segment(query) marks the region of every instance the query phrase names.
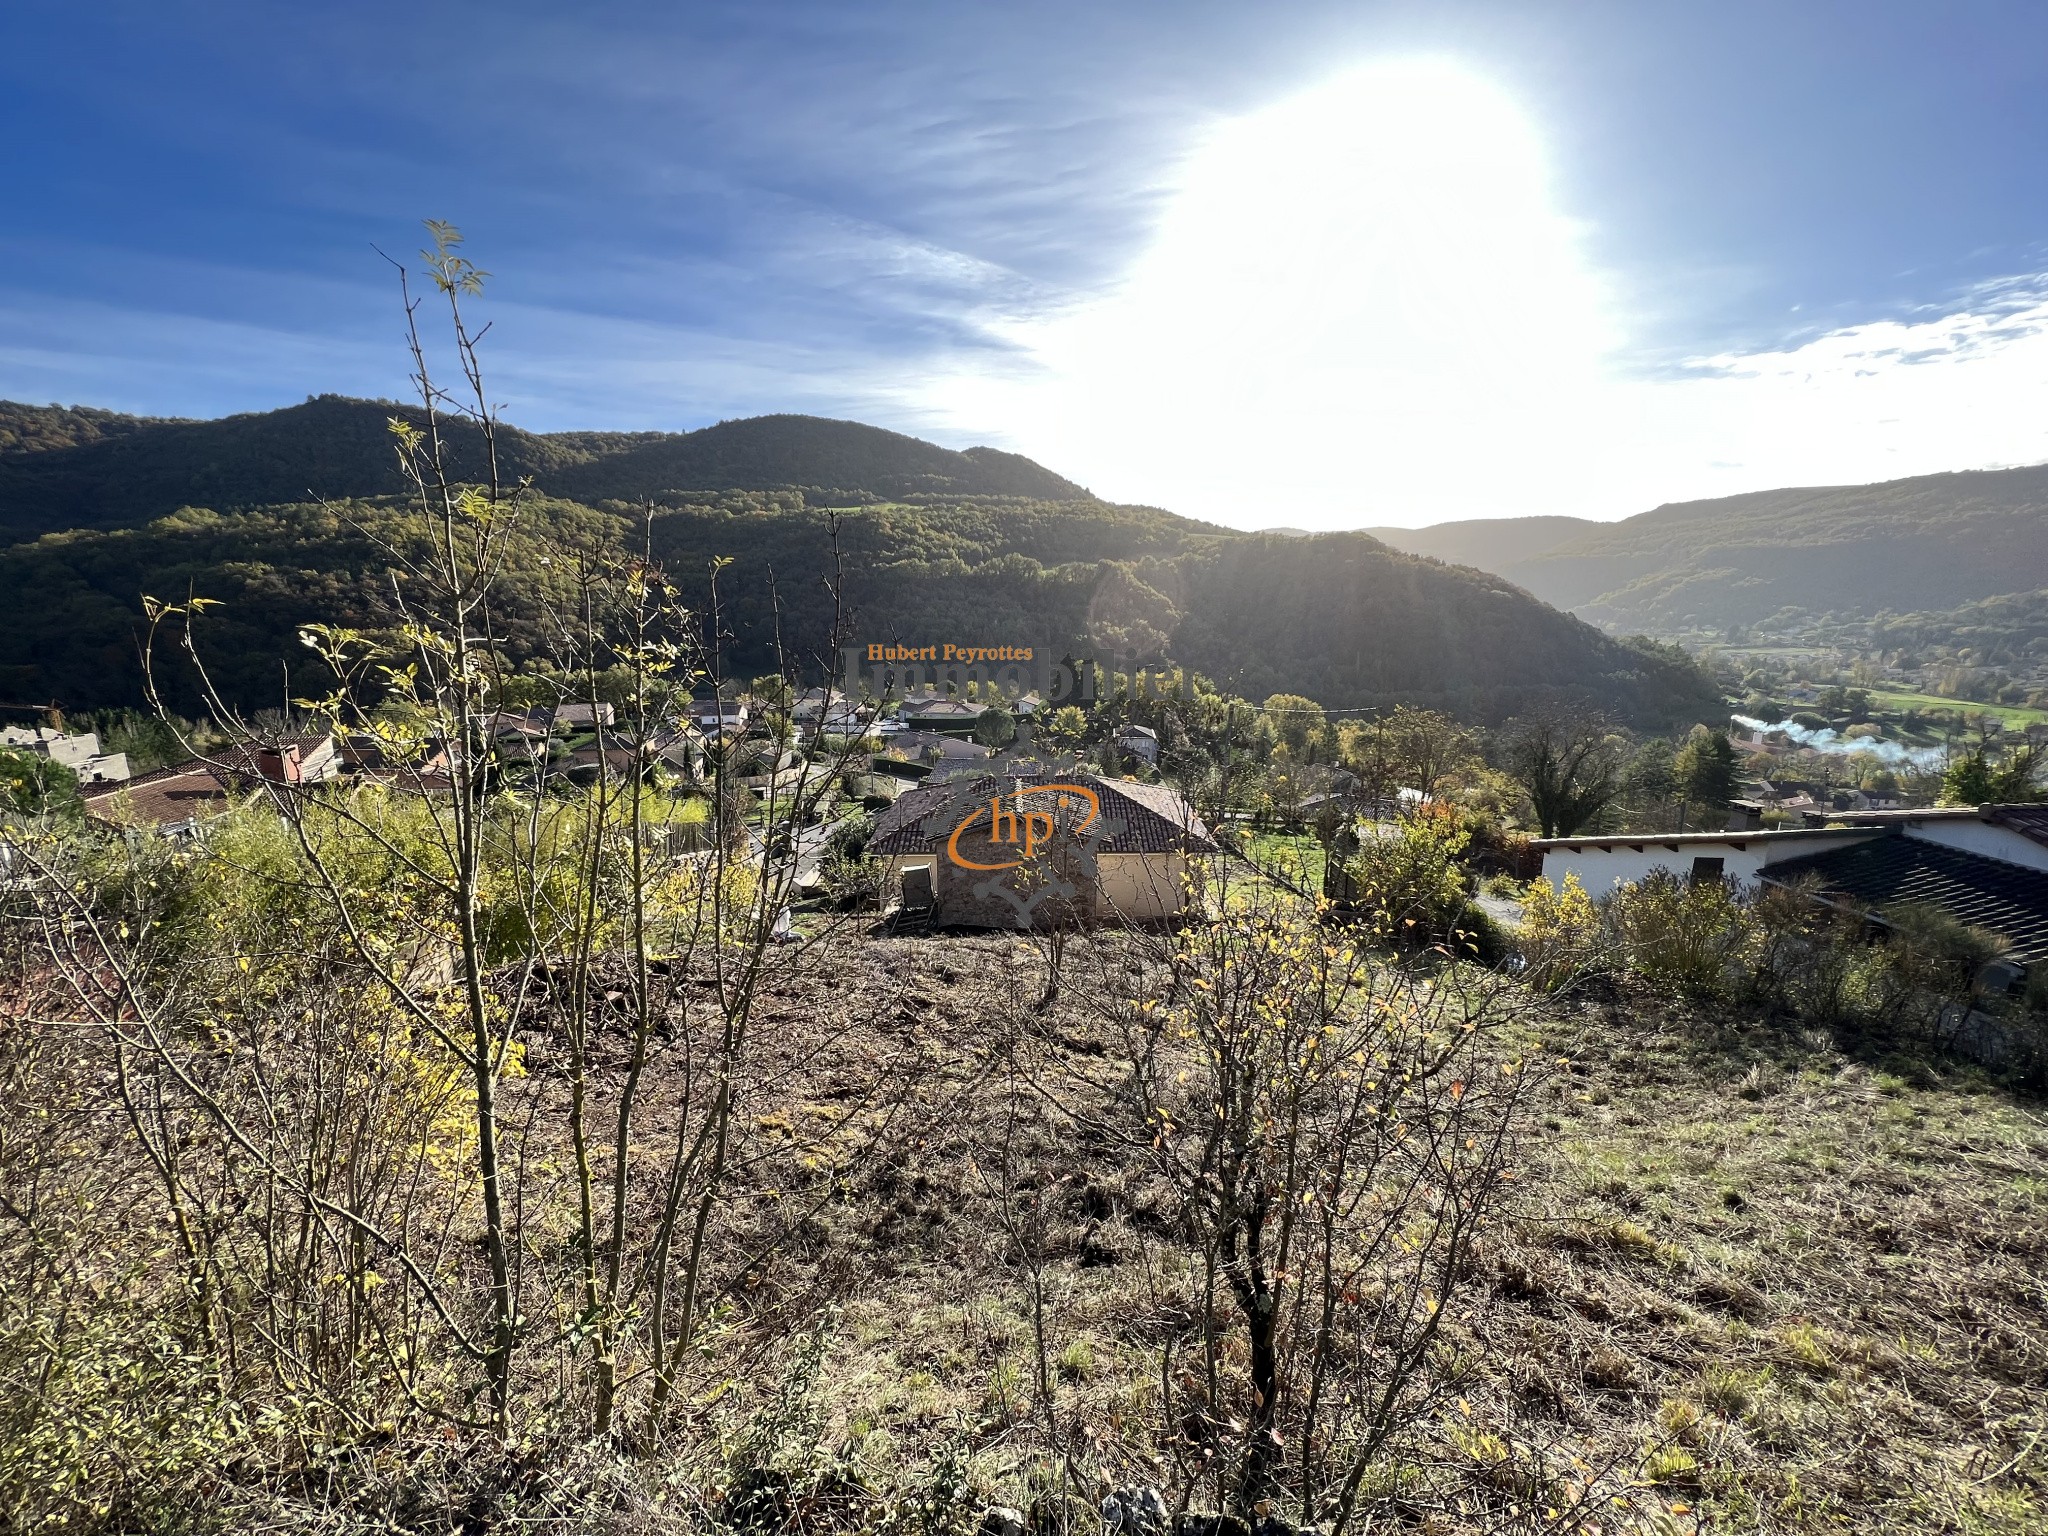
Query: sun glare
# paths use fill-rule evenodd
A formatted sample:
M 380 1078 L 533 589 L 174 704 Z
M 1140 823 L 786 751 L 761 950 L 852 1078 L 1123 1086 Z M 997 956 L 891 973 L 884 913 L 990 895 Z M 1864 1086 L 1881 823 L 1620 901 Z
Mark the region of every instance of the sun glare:
M 1584 253 L 1581 229 L 1556 203 L 1542 142 L 1526 114 L 1499 88 L 1450 62 L 1416 59 L 1359 66 L 1258 112 L 1216 123 L 1184 159 L 1151 242 L 1112 291 L 1057 314 L 998 320 L 989 327 L 1007 346 L 1000 364 L 945 375 L 920 388 L 913 406 L 959 432 L 1000 439 L 1117 499 L 1141 500 L 1243 526 L 1340 527 L 1538 513 L 1617 517 L 1672 501 L 1792 484 L 1841 483 L 2048 457 L 2048 423 L 2032 404 L 2048 392 L 2048 286 L 1962 299 L 1953 314 L 1875 321 L 1752 355 L 1699 358 L 1687 374 L 1646 377 L 1627 363 L 1624 317 L 1609 284 Z
M 1446 455 L 1515 458 L 1554 442 L 1560 397 L 1591 378 L 1610 332 L 1602 294 L 1577 255 L 1575 229 L 1552 208 L 1540 145 L 1525 119 L 1497 89 L 1449 64 L 1404 61 L 1355 69 L 1262 111 L 1219 124 L 1185 161 L 1152 244 L 1112 294 L 1062 315 L 1003 329 L 1034 365 L 1032 376 L 955 381 L 954 414 L 1014 421 L 1015 436 L 1114 495 L 1135 495 L 1249 521 L 1287 522 L 1288 506 L 1313 497 L 1317 522 L 1367 516 Z M 1349 478 L 1361 487 L 1354 504 L 1331 508 L 1326 487 Z

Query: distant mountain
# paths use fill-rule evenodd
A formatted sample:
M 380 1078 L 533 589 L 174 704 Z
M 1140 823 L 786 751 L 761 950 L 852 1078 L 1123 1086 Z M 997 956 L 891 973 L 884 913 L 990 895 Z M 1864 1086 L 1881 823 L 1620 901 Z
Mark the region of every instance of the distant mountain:
M 1423 702 L 1493 721 L 1551 700 L 1588 703 L 1655 728 L 1716 718 L 1722 705 L 1714 686 L 1681 654 L 1617 641 L 1492 576 L 1414 558 L 1363 534 L 1243 534 L 1150 508 L 1107 504 L 1030 460 L 989 449 L 951 450 L 859 424 L 788 415 L 734 421 L 688 434 L 498 434 L 503 474 L 534 482 L 533 534 L 619 527 L 635 503 L 653 502 L 655 552 L 694 599 L 717 560 L 730 666 L 747 676 L 773 666 L 777 636 L 797 658 L 822 657 L 832 636 L 827 581 L 843 572 L 846 617 L 860 640 L 1048 645 L 1060 653 L 1182 661 L 1249 696 L 1303 691 L 1336 708 Z M 35 594 L 0 626 L 0 700 L 59 700 L 72 709 L 137 703 L 140 596 L 221 598 L 205 621 L 216 677 L 238 701 L 260 708 L 320 686 L 296 632 L 309 620 L 376 628 L 395 622 L 380 546 L 419 539 L 397 490 L 387 423 L 402 407 L 329 396 L 276 412 L 207 421 L 141 421 L 88 412 L 22 415 L 37 444 L 0 452 L 0 594 Z M 508 557 L 520 599 L 507 609 L 503 643 L 515 664 L 544 653 L 538 598 L 561 578 L 532 538 Z M 481 441 L 472 428 L 449 426 L 459 468 L 481 473 Z
M 200 421 L 127 419 L 115 430 L 42 451 L 0 454 L 0 539 L 17 540 L 64 529 L 133 527 L 188 505 L 222 511 L 329 497 L 376 496 L 401 490 L 388 422 L 394 415 L 417 419 L 419 412 L 389 403 L 323 396 L 281 410 Z M 584 456 L 582 452 L 515 429 L 504 433 L 499 447 L 506 474 L 539 476 Z M 457 424 L 449 429 L 465 472 L 481 474 L 482 458 L 475 433 Z
M 981 446 L 958 453 L 908 436 L 852 422 L 785 414 L 726 422 L 691 433 L 666 435 L 624 451 L 595 456 L 550 475 L 544 485 L 551 492 L 589 503 L 656 497 L 677 492 L 803 486 L 865 492 L 892 500 L 918 495 L 958 496 L 1013 496 L 1047 500 L 1085 500 L 1088 492 L 1027 458 Z
M 1563 546 L 1576 537 L 1606 526 L 1589 520 L 1562 516 L 1534 516 L 1519 518 L 1483 519 L 1451 522 L 1420 528 L 1373 527 L 1362 531 L 1404 552 L 1501 574 L 1504 567 Z
M 1418 530 L 1374 530 L 1395 547 L 1493 572 L 1608 629 L 1672 634 L 1754 624 L 1789 610 L 1863 616 L 1948 609 L 1999 595 L 2048 587 L 2048 465 L 2027 468 L 1932 475 L 1870 485 L 1788 489 L 1664 506 L 1614 524 L 1596 524 L 1566 517 L 1462 521 Z
M 400 491 L 388 423 L 393 416 L 419 421 L 417 407 L 322 395 L 290 408 L 203 421 L 143 419 L 84 409 L 38 408 L 0 402 L 0 539 L 9 542 L 63 529 L 132 527 L 190 504 L 219 511 L 300 502 L 316 497 L 371 497 Z M 500 470 L 508 479 L 529 478 L 543 491 L 583 501 L 646 499 L 699 490 L 808 487 L 888 500 L 918 494 L 1082 499 L 1087 492 L 1027 459 L 985 447 L 958 452 L 863 424 L 781 414 L 726 423 L 689 433 L 530 433 L 505 425 L 497 434 Z M 480 478 L 484 463 L 480 433 L 460 421 L 443 421 L 461 471 Z
M 137 417 L 89 407 L 35 406 L 0 400 L 0 455 L 37 452 L 67 448 L 159 424 L 162 419 Z

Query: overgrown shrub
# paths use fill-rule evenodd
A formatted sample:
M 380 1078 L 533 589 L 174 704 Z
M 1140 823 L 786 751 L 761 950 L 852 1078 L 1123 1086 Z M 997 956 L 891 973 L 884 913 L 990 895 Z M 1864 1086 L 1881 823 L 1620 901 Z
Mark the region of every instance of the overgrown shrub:
M 1603 917 L 1609 937 L 1629 968 L 1654 985 L 1680 995 L 1704 1000 L 1727 996 L 1750 935 L 1735 885 L 1725 880 L 1686 881 L 1662 870 L 1638 882 L 1618 888 L 1604 903 Z
M 1553 990 L 1594 975 L 1626 973 L 1675 998 L 1777 1009 L 1828 1027 L 1882 1028 L 1950 1047 L 1974 1008 L 2003 1006 L 1984 991 L 1985 970 L 2006 951 L 2004 940 L 1926 905 L 1902 904 L 1867 914 L 1828 900 L 1817 883 L 1743 885 L 1731 880 L 1687 881 L 1662 870 L 1594 901 L 1571 875 L 1560 889 L 1536 880 L 1526 900 L 1517 949 L 1527 980 Z
M 1403 948 L 1448 943 L 1469 950 L 1474 925 L 1467 876 L 1462 860 L 1471 835 L 1456 812 L 1448 807 L 1425 806 L 1394 824 L 1393 830 L 1361 839 L 1355 852 L 1326 866 L 1325 894 L 1340 907 L 1375 928 L 1382 937 Z

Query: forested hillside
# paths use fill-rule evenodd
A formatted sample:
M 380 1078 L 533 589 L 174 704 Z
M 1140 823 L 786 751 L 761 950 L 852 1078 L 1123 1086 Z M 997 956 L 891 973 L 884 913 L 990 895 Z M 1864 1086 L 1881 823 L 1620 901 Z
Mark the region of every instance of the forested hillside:
M 192 505 L 225 511 L 327 498 L 374 497 L 399 491 L 388 424 L 394 416 L 420 422 L 418 407 L 322 395 L 285 409 L 206 421 L 148 420 L 92 411 L 0 405 L 0 438 L 0 538 L 12 541 L 67 529 L 132 527 Z M 1079 498 L 1086 492 L 1026 459 L 986 448 L 957 452 L 861 424 L 791 414 L 724 423 L 689 433 L 529 433 L 507 426 L 496 434 L 500 473 L 508 482 L 528 478 L 542 491 L 588 502 L 658 498 L 688 491 L 803 487 L 883 500 L 921 493 Z M 481 478 L 485 465 L 480 434 L 460 421 L 443 421 L 459 472 Z
M 121 435 L 161 423 L 158 419 L 137 417 L 89 407 L 37 406 L 0 400 L 0 456 L 62 449 Z
M 1868 616 L 1936 611 L 2048 585 L 2048 465 L 2017 469 L 1934 475 L 1864 486 L 1801 488 L 1668 505 L 1610 525 L 1555 518 L 1480 520 L 1416 530 L 1378 529 L 1379 536 L 1399 548 L 1488 570 L 1610 629 L 1673 633 L 1760 623 L 1788 610 Z
M 730 666 L 746 675 L 773 665 L 778 628 L 787 652 L 814 666 L 829 652 L 838 572 L 845 632 L 862 641 L 1044 645 L 1064 653 L 1176 660 L 1251 696 L 1301 690 L 1336 708 L 1419 701 L 1494 720 L 1548 698 L 1576 698 L 1654 728 L 1716 717 L 1716 689 L 1683 657 L 1619 643 L 1499 580 L 1403 555 L 1360 533 L 1291 538 L 1241 534 L 1151 508 L 1105 504 L 1029 460 L 983 448 L 960 453 L 856 424 L 781 415 L 680 434 L 500 434 L 503 472 L 533 481 L 526 535 L 511 555 L 514 589 L 538 598 L 561 569 L 544 558 L 551 539 L 628 532 L 649 504 L 655 553 L 698 603 L 717 560 Z M 249 706 L 273 705 L 321 685 L 297 631 L 309 621 L 377 628 L 397 620 L 384 545 L 419 537 L 395 498 L 386 420 L 398 407 L 326 396 L 283 411 L 211 422 L 152 422 L 94 437 L 78 426 L 72 446 L 0 452 L 0 524 L 20 531 L 0 556 L 0 592 L 35 595 L 0 632 L 0 699 L 81 708 L 135 704 L 142 695 L 137 652 L 142 596 L 218 598 L 205 623 L 216 679 Z M 539 602 L 513 614 L 503 644 L 515 663 L 540 656 Z M 481 464 L 474 431 L 453 430 L 467 467 Z
M 892 499 L 920 494 L 1017 496 L 1061 500 L 1087 497 L 1081 488 L 1025 458 L 985 447 L 956 452 L 907 436 L 850 422 L 783 414 L 726 422 L 688 434 L 663 434 L 621 453 L 606 454 L 560 469 L 545 482 L 550 490 L 587 502 L 739 487 L 800 486 L 857 490 Z

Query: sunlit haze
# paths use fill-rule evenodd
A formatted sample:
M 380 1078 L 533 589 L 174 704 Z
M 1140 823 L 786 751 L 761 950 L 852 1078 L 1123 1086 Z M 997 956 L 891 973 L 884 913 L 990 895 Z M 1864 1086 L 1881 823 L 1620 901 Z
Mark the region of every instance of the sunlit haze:
M 1859 480 L 2048 458 L 2048 300 L 2029 283 L 2003 284 L 1959 312 L 1832 331 L 1787 351 L 1697 358 L 1653 373 L 1630 359 L 1627 309 L 1585 253 L 1581 227 L 1557 203 L 1540 131 L 1506 93 L 1454 63 L 1430 58 L 1363 64 L 1268 108 L 1215 124 L 1189 153 L 1151 245 L 1110 292 L 1052 315 L 992 318 L 990 326 L 1014 351 L 932 381 L 914 396 L 958 431 L 988 431 L 1116 499 L 1146 500 L 1239 526 L 1331 527 L 1541 513 L 1613 518 L 1668 501 L 1788 484 Z
M 1606 0 L 1542 8 L 1494 0 L 1309 0 L 1289 8 L 1048 0 L 1007 8 L 882 4 L 512 9 L 479 36 L 463 16 L 365 0 L 343 10 L 115 5 L 120 24 L 29 6 L 0 50 L 0 118 L 20 146 L 0 248 L 0 398 L 192 417 L 274 409 L 320 392 L 391 398 L 407 389 L 386 252 L 412 252 L 424 217 L 452 220 L 489 271 L 490 377 L 509 419 L 529 429 L 687 430 L 738 417 L 796 411 L 1025 453 L 1101 493 L 1244 526 L 1336 527 L 1543 513 L 1619 518 L 1673 499 L 2048 460 L 2048 10 L 2025 4 L 1651 7 Z

